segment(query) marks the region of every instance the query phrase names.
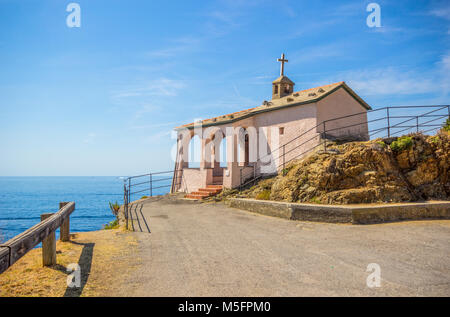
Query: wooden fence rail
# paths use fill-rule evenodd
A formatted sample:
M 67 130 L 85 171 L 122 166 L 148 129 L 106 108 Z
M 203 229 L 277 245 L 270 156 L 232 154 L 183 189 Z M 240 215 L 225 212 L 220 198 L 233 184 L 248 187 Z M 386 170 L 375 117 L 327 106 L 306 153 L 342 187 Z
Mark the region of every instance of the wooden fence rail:
M 42 221 L 31 228 L 13 238 L 0 246 L 0 274 L 6 270 L 28 252 L 45 239 L 45 246 L 43 242 L 43 264 L 46 266 L 56 264 L 56 240 L 54 239 L 55 231 L 61 227 L 61 232 L 60 236 L 62 241 L 68 241 L 69 237 L 69 222 L 70 216 L 75 209 L 75 202 L 69 202 L 67 203 L 60 203 L 60 209 L 57 213 L 51 214 L 46 214 L 41 217 Z

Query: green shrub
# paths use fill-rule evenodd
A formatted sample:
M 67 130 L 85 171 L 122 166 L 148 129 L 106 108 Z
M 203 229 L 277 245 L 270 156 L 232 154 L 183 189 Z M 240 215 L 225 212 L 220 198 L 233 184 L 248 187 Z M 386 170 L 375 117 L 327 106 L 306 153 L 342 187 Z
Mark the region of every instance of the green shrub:
M 440 139 L 439 136 L 433 136 L 429 139 L 431 143 L 436 144 L 440 143 Z
M 379 144 L 382 148 L 385 148 L 386 147 L 386 143 L 385 143 L 382 141 L 378 141 L 375 143 Z
M 318 197 L 314 197 L 310 199 L 310 203 L 321 204 L 321 202 Z
M 118 213 L 120 209 L 120 206 L 117 201 L 113 204 L 110 202 L 109 203 L 110 208 L 113 214 L 113 215 L 117 217 Z
M 443 126 L 443 130 L 445 131 L 450 132 L 450 118 L 448 118 Z
M 270 198 L 271 191 L 269 190 L 265 190 L 261 192 L 256 195 L 256 199 L 261 200 L 269 200 Z
M 391 143 L 390 148 L 395 152 L 399 152 L 404 150 L 407 149 L 412 146 L 413 142 L 412 137 L 406 136 L 404 136 L 397 139 L 397 140 Z
M 149 197 L 147 196 L 142 196 L 141 199 L 147 199 Z
M 106 230 L 115 229 L 119 228 L 119 223 L 117 219 L 113 221 L 112 221 L 105 225 L 104 224 L 104 229 Z

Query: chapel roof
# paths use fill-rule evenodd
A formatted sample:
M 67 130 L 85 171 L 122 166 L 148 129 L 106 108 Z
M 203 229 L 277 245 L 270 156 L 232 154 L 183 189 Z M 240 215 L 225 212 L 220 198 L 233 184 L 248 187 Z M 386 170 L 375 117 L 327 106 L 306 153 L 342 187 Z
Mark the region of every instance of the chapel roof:
M 294 82 L 293 82 L 287 77 L 283 75 L 284 76 L 281 76 L 274 81 L 273 80 L 273 84 L 280 83 L 286 83 L 294 85 Z
M 262 105 L 252 108 L 246 109 L 241 111 L 228 114 L 183 125 L 175 128 L 175 130 L 187 129 L 191 129 L 200 124 L 204 127 L 210 126 L 227 124 L 247 118 L 263 112 L 273 111 L 285 108 L 318 102 L 318 101 L 331 94 L 342 87 L 344 89 L 367 110 L 371 110 L 371 107 L 360 97 L 343 81 L 335 83 L 295 92 L 287 96 L 269 101 L 264 101 Z M 282 80 L 282 76 L 276 80 Z

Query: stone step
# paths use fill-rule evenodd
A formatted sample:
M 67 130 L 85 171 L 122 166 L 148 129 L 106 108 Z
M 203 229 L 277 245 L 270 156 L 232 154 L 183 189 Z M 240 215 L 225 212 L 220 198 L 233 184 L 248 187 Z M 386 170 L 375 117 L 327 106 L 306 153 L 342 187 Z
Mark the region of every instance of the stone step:
M 221 189 L 211 188 L 201 188 L 197 191 L 201 192 L 210 193 L 217 193 L 221 191 Z
M 207 197 L 208 196 L 198 195 L 192 194 L 188 194 L 184 197 L 190 199 L 192 199 L 201 200 Z
M 205 188 L 200 188 L 196 191 L 186 195 L 185 198 L 192 199 L 201 200 L 208 197 L 217 195 L 218 194 L 222 191 L 223 187 L 222 185 L 207 185 L 207 187 Z
M 214 189 L 218 189 L 222 190 L 223 189 L 223 185 L 217 184 L 213 184 L 215 185 L 207 185 L 206 188 Z
M 203 196 L 207 197 L 211 195 L 211 193 L 209 192 L 201 191 L 201 189 L 198 190 L 200 191 L 191 192 L 190 194 L 199 196 Z

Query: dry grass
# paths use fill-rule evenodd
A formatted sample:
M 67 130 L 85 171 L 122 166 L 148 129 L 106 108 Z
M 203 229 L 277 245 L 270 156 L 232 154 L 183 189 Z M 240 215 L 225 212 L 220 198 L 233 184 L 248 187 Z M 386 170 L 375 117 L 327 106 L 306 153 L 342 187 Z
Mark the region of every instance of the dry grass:
M 50 267 L 42 267 L 42 256 L 41 249 L 34 249 L 27 254 L 0 276 L 0 297 L 51 297 L 74 296 L 107 296 L 124 281 L 127 275 L 136 268 L 135 261 L 132 260 L 137 248 L 137 243 L 133 235 L 120 229 L 71 234 L 71 242 L 57 242 L 57 265 Z M 72 263 L 78 263 L 81 268 L 81 288 L 67 288 L 67 276 L 66 267 Z

